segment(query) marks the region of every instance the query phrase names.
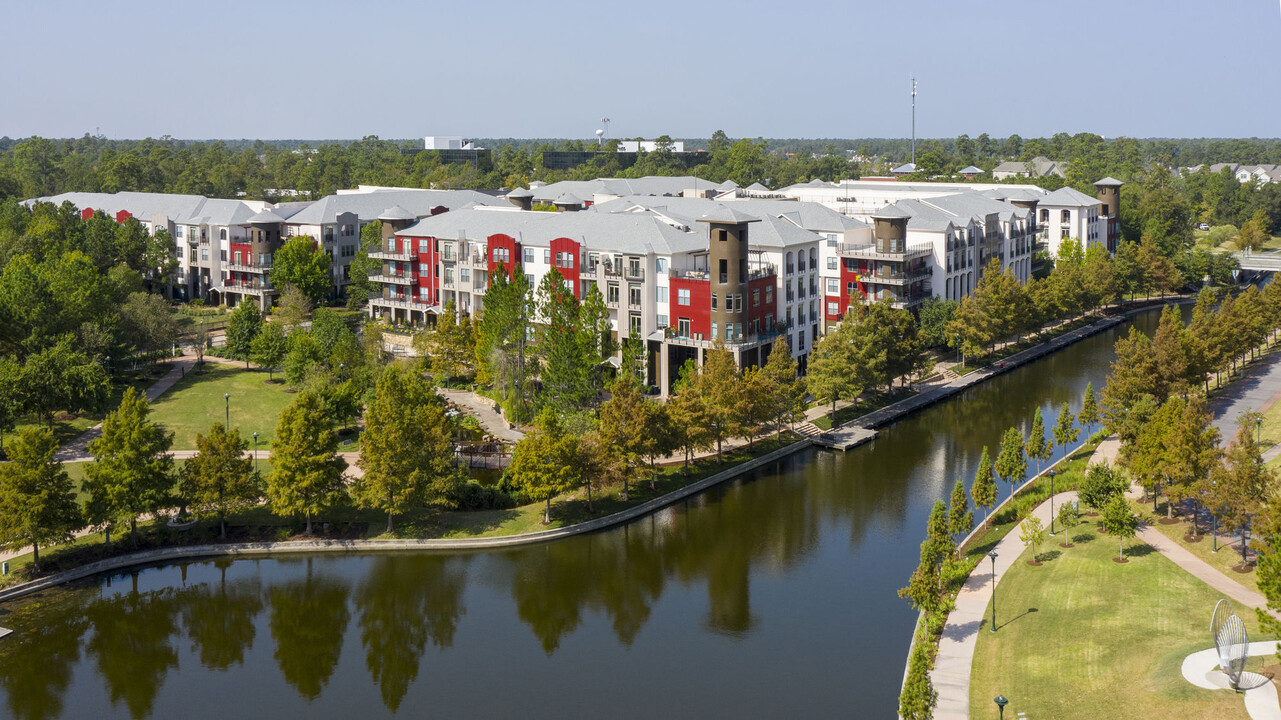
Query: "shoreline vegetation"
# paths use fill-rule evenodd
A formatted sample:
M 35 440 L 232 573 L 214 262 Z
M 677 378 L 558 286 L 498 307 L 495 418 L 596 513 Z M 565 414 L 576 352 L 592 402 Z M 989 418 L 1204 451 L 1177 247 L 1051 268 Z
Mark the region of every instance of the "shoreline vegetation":
M 557 511 L 550 523 L 543 524 L 543 503 L 537 502 L 506 509 L 454 511 L 426 508 L 399 517 L 394 533 L 381 532 L 385 516 L 378 511 L 347 506 L 335 509 L 319 528 L 321 535 L 304 535 L 302 519 L 273 517 L 266 505 L 258 505 L 228 518 L 228 537 L 219 540 L 217 519 L 202 520 L 182 530 L 169 527 L 166 518 L 139 522 L 136 547 L 123 539 L 106 546 L 102 532 L 88 533 L 71 543 L 50 548 L 41 555 L 42 575 L 20 581 L 19 573 L 25 574 L 32 557 L 29 553 L 10 559 L 10 574 L 0 577 L 0 600 L 10 597 L 17 588 L 35 583 L 48 587 L 47 579 L 102 561 L 138 557 L 118 567 L 155 562 L 151 555 L 163 548 L 211 547 L 207 554 L 217 553 L 217 545 L 271 544 L 301 540 L 354 552 L 379 550 L 379 542 L 532 537 L 535 543 L 572 533 L 547 536 L 547 531 L 567 531 L 584 524 L 592 523 L 592 531 L 630 520 L 632 515 L 597 526 L 597 522 L 642 506 L 651 506 L 646 512 L 654 512 L 686 496 L 688 489 L 716 475 L 727 474 L 717 484 L 751 470 L 747 465 L 788 447 L 787 455 L 810 447 L 810 440 L 786 432 L 781 436 L 761 436 L 752 446 L 727 450 L 721 462 L 713 456 L 693 461 L 686 472 L 682 464 L 659 466 L 653 487 L 643 481 L 630 484 L 628 500 L 621 499 L 622 482 L 606 485 L 593 495 L 590 511 L 585 493 L 579 490 L 556 497 Z M 1138 307 L 1113 306 L 1112 311 L 1137 312 L 1154 306 L 1143 300 Z M 1069 322 L 1060 333 L 1048 334 L 1037 344 L 1045 344 L 1075 327 Z M 1020 497 L 1033 484 L 1030 480 L 1014 497 Z M 907 403 L 915 396 L 907 394 L 896 402 Z M 1179 297 L 1168 297 L 1156 302 L 1178 301 Z

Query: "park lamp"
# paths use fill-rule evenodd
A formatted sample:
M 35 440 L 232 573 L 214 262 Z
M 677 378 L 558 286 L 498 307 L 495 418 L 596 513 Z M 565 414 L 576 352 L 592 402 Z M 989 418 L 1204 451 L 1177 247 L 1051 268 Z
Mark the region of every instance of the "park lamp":
M 1057 473 L 1056 469 L 1050 468 L 1047 472 L 1050 482 L 1051 493 L 1050 497 L 1051 507 L 1051 519 L 1050 536 L 1055 536 L 1055 516 L 1054 497 L 1055 493 L 1054 486 L 1054 480 Z
M 229 417 L 229 400 L 230 396 L 229 392 L 224 394 L 225 404 L 225 429 L 229 431 L 230 430 Z
M 997 552 L 993 550 L 988 555 L 992 563 L 992 619 L 991 632 L 997 632 L 996 618 L 995 595 L 997 578 L 996 577 L 995 563 L 998 556 Z
M 1007 698 L 1002 695 L 998 695 L 994 700 L 995 704 L 998 706 L 1000 715 L 998 716 L 1003 720 L 1003 714 L 1004 708 L 1009 702 Z

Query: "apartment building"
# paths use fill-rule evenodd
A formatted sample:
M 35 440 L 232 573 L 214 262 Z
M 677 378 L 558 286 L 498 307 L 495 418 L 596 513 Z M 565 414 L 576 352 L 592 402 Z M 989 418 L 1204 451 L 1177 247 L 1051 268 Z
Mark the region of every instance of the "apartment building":
M 528 212 L 517 208 L 473 207 L 419 220 L 390 233 L 377 257 L 385 266 L 375 280 L 381 291 L 370 303 L 370 316 L 411 323 L 430 322 L 452 300 L 460 314 L 483 310 L 485 291 L 494 272 L 523 272 L 535 288 L 554 267 L 579 299 L 595 287 L 605 300 L 617 338 L 639 335 L 647 343 L 650 382 L 668 392 L 680 366 L 688 359 L 699 361 L 720 340 L 743 368 L 763 363 L 776 340 L 784 339 L 803 368 L 815 338 L 822 333 L 818 252 L 824 238 L 786 217 L 736 203 L 705 200 L 655 208 L 631 199 L 580 212 Z M 788 210 L 791 203 L 766 203 L 772 209 Z
M 1104 215 L 1104 206 L 1097 197 L 1091 197 L 1069 187 L 1063 187 L 1041 197 L 1038 201 L 1038 225 L 1042 230 L 1043 241 L 1051 256 L 1057 257 L 1063 241 L 1070 238 L 1078 240 L 1084 249 L 1097 245 L 1107 247 L 1110 251 L 1115 251 L 1115 242 L 1109 243 L 1109 216 Z M 1108 186 L 1109 192 L 1119 190 L 1119 182 L 1116 186 Z
M 350 282 L 349 266 L 359 248 L 361 229 L 388 207 L 397 206 L 417 219 L 468 205 L 485 204 L 508 204 L 500 198 L 471 190 L 447 191 L 362 187 L 313 201 L 275 203 L 164 193 L 68 193 L 38 199 L 60 205 L 68 201 L 88 217 L 100 210 L 120 222 L 135 217 L 150 234 L 164 228 L 174 239 L 178 266 L 165 295 L 174 299 L 203 299 L 213 304 L 235 304 L 249 297 L 267 309 L 278 292 L 270 280 L 272 256 L 291 237 L 304 235 L 314 238 L 331 260 L 331 275 L 336 293 L 341 293 Z

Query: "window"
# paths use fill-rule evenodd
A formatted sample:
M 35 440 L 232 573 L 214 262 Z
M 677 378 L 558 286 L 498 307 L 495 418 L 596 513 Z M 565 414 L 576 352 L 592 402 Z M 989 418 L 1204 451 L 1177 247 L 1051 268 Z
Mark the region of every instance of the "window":
M 664 275 L 667 271 L 667 259 L 661 257 L 656 259 L 655 263 L 656 267 L 656 272 Z
M 634 306 L 641 306 L 641 289 L 640 285 L 634 284 L 629 284 L 629 305 Z
M 454 268 L 446 266 L 444 269 L 444 284 L 454 284 Z
M 806 341 L 806 334 L 805 330 L 801 330 L 798 335 L 798 350 L 804 350 Z
M 716 340 L 718 336 L 718 323 L 714 321 L 710 323 L 710 340 Z
M 534 263 L 534 252 L 532 248 L 524 248 L 523 253 L 523 262 L 526 266 Z
M 834 278 L 830 278 L 826 280 L 826 293 L 829 295 L 835 295 L 839 294 L 839 280 Z
M 470 268 L 463 267 L 459 269 L 459 277 L 460 281 L 466 283 L 471 281 L 470 273 Z M 480 274 L 478 272 L 478 279 L 480 278 Z
M 719 274 L 719 281 L 722 285 L 728 282 L 727 271 L 727 259 L 720 259 L 718 268 Z
M 657 303 L 668 303 L 668 290 L 667 286 L 660 285 L 655 287 L 655 298 Z
M 591 291 L 595 286 L 595 281 L 593 280 L 585 279 L 580 281 L 581 283 L 581 293 L 580 297 L 586 298 Z
M 765 301 L 767 305 L 774 303 L 774 286 L 770 285 L 765 287 Z
M 1070 211 L 1066 209 L 1061 211 L 1061 223 L 1066 224 L 1070 222 Z
M 786 254 L 786 266 L 785 270 L 788 275 L 792 274 L 795 270 L 794 260 L 792 251 Z
M 629 332 L 639 334 L 642 332 L 642 316 L 638 313 L 631 313 L 629 316 Z
M 1040 211 L 1040 221 L 1044 223 L 1049 223 L 1049 210 L 1042 208 Z
M 758 307 L 760 303 L 760 292 L 759 288 L 752 290 L 752 307 Z
M 448 242 L 443 244 L 442 249 L 442 256 L 444 260 L 453 260 L 454 258 L 453 252 L 454 246 L 452 242 Z
M 430 239 L 424 238 L 420 238 L 418 242 L 418 251 L 422 253 L 426 253 L 430 252 L 431 247 L 431 243 Z
M 710 306 L 711 311 L 718 311 L 718 293 L 711 293 Z
M 224 227 L 219 230 L 219 240 L 227 240 L 227 231 Z
M 195 261 L 197 260 L 197 252 L 194 248 L 190 250 L 190 261 L 194 262 Z
M 233 264 L 240 265 L 241 263 L 241 252 L 238 250 L 233 252 Z
M 183 238 L 184 234 L 184 226 L 179 225 L 175 227 L 174 237 L 178 238 Z
M 828 233 L 826 237 L 828 247 L 837 247 L 838 243 L 838 237 L 836 234 L 832 234 Z
M 827 270 L 838 270 L 838 258 L 834 257 L 828 257 L 827 260 Z
M 508 248 L 494 248 L 492 252 L 493 262 L 507 264 L 510 259 L 510 252 Z
M 551 253 L 550 248 L 546 248 L 548 249 L 544 249 L 543 260 L 544 264 L 551 265 Z
M 835 302 L 827 302 L 827 314 L 830 316 L 837 316 L 839 313 L 839 303 Z
M 690 290 L 685 288 L 678 288 L 678 305 L 689 306 L 690 304 Z
M 533 274 L 525 273 L 526 281 L 529 287 L 535 287 L 535 280 Z
M 617 304 L 619 300 L 619 285 L 616 283 L 609 283 L 607 287 L 607 294 L 606 298 L 607 302 Z
M 201 261 L 209 261 L 209 250 L 206 248 L 201 248 Z
M 668 320 L 668 316 L 665 314 L 658 314 L 656 317 L 657 327 L 661 329 L 668 327 L 669 323 Z
M 774 317 L 772 313 L 765 315 L 765 324 L 766 332 L 771 332 L 774 328 Z
M 681 337 L 689 337 L 691 332 L 691 322 L 689 318 L 678 318 L 677 334 Z

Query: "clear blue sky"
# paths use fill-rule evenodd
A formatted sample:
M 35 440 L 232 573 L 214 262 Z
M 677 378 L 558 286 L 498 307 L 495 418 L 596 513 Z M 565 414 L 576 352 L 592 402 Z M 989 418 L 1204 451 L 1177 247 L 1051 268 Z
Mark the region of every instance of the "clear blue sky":
M 352 138 L 368 135 L 397 138 L 437 135 L 592 138 L 602 115 L 612 117 L 611 137 L 706 136 L 720 128 L 733 137 L 905 137 L 910 133 L 909 76 L 918 77 L 917 137 L 1018 133 L 1025 138 L 1085 130 L 1111 136 L 1281 136 L 1281 76 L 1276 49 L 1281 38 L 1281 9 L 1277 0 L 1083 0 L 907 0 L 783 2 L 451 2 L 375 0 L 344 2 L 133 0 L 74 2 L 47 1 L 7 3 L 5 42 L 0 45 L 0 136 L 76 136 L 97 130 L 111 138 Z

